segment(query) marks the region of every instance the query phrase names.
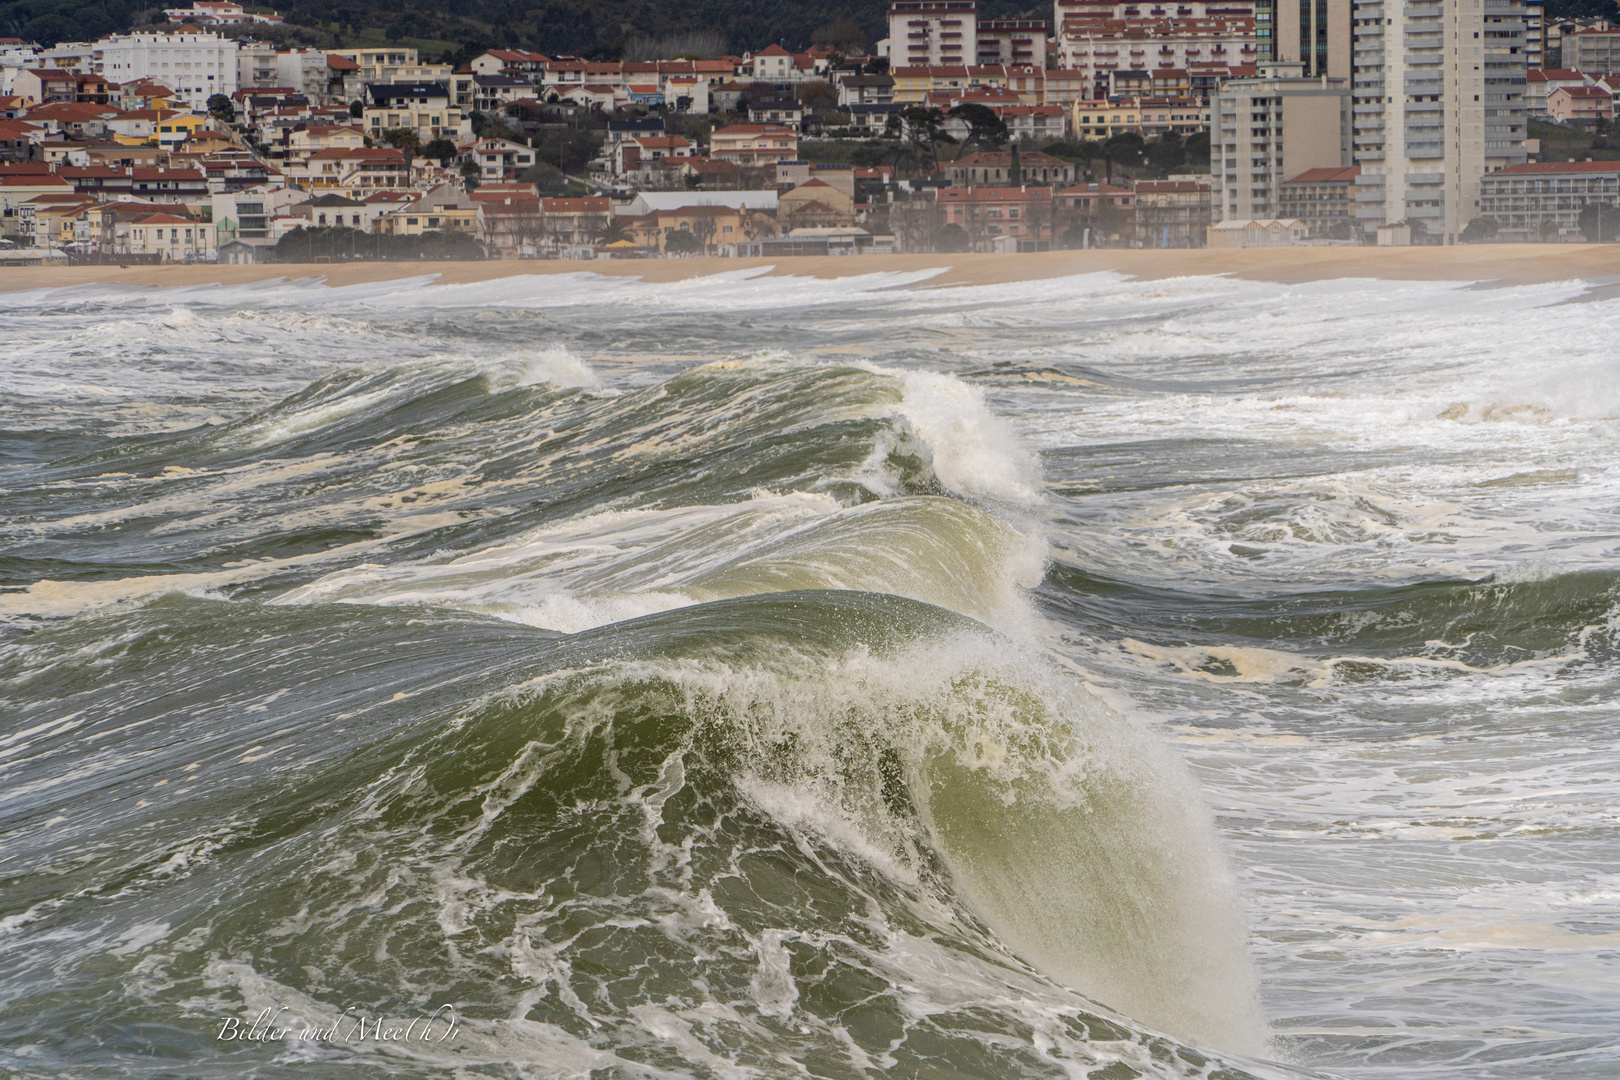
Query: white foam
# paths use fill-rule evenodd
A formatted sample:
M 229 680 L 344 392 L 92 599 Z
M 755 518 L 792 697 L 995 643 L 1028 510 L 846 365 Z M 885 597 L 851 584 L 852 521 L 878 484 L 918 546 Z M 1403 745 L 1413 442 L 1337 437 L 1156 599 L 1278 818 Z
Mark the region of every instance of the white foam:
M 1026 507 L 1038 506 L 1042 496 L 1039 463 L 1020 443 L 1007 424 L 987 409 L 982 390 L 950 375 L 910 370 L 893 373 L 903 381 L 904 397 L 893 413 L 904 419 L 930 449 L 935 475 L 949 490 L 966 496 Z

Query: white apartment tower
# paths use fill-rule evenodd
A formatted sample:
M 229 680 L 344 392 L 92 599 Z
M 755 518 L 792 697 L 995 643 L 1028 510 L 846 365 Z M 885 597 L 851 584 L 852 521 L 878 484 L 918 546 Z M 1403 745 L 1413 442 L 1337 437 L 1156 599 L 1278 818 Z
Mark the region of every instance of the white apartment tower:
M 1429 236 L 1450 244 L 1479 213 L 1481 176 L 1525 161 L 1525 5 L 1521 0 L 1356 0 L 1352 13 L 1353 61 L 1353 157 L 1362 170 L 1356 182 L 1356 215 L 1366 228 L 1401 221 L 1421 225 Z
M 940 65 L 972 65 L 977 63 L 978 39 L 977 5 L 973 0 L 892 0 L 889 11 L 889 54 L 891 65 L 897 67 Z
M 153 79 L 170 88 L 193 109 L 203 110 L 210 96 L 217 93 L 231 95 L 238 87 L 237 42 L 209 33 L 136 33 L 107 37 L 99 45 L 102 77 L 112 82 L 125 83 L 142 79 Z

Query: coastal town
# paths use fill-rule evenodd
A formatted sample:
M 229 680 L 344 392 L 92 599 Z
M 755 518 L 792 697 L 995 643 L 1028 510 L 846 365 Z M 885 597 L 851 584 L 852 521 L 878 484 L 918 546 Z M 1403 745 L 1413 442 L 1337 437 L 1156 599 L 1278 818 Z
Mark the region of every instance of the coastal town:
M 224 0 L 198 0 L 125 33 L 82 42 L 0 38 L 0 265 L 315 262 L 386 259 L 754 257 L 1117 248 L 1444 245 L 1475 242 L 1608 242 L 1620 240 L 1620 142 L 1610 143 L 1620 90 L 1620 27 L 1601 17 L 1545 19 L 1540 2 L 1486 0 L 1466 10 L 1434 0 L 1386 6 L 1381 0 L 1176 0 L 1054 0 L 1050 18 L 983 18 L 974 0 L 892 0 L 881 41 L 759 44 L 750 51 L 602 60 L 499 47 L 430 57 L 401 43 L 320 49 L 276 43 L 282 15 Z

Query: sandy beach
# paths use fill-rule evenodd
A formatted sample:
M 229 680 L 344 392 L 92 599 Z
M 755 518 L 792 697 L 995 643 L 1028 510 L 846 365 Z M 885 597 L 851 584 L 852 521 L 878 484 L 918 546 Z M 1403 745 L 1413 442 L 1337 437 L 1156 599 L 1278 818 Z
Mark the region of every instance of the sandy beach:
M 927 283 L 932 286 L 990 284 L 1111 270 L 1144 280 L 1223 274 L 1249 279 L 1285 282 L 1347 278 L 1474 281 L 1508 285 L 1620 276 L 1620 245 L 1511 245 L 1407 248 L 1313 248 L 1152 251 L 1122 250 L 1073 251 L 1027 254 L 930 254 L 762 259 L 569 260 L 453 262 L 364 262 L 344 264 L 190 265 L 151 267 L 0 267 L 0 292 L 97 284 L 163 288 L 245 284 L 276 280 L 313 280 L 339 286 L 432 275 L 445 284 L 472 283 L 511 276 L 586 272 L 664 282 L 766 266 L 771 274 L 825 278 L 946 268 Z

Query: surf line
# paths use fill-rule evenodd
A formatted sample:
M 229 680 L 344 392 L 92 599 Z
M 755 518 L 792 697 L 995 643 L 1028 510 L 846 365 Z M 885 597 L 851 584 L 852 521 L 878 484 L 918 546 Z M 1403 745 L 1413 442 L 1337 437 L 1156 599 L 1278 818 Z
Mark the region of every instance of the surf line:
M 291 1024 L 278 1026 L 288 1007 L 266 1007 L 249 1022 L 237 1017 L 222 1017 L 216 1041 L 260 1042 L 284 1042 L 290 1037 L 303 1042 L 350 1043 L 361 1042 L 452 1042 L 459 1034 L 460 1020 L 453 1006 L 445 1003 L 428 1015 L 414 1017 L 408 1021 L 350 1015 L 355 1009 L 349 1007 L 328 1026 Z M 345 1020 L 355 1021 L 345 1034 L 342 1027 Z

